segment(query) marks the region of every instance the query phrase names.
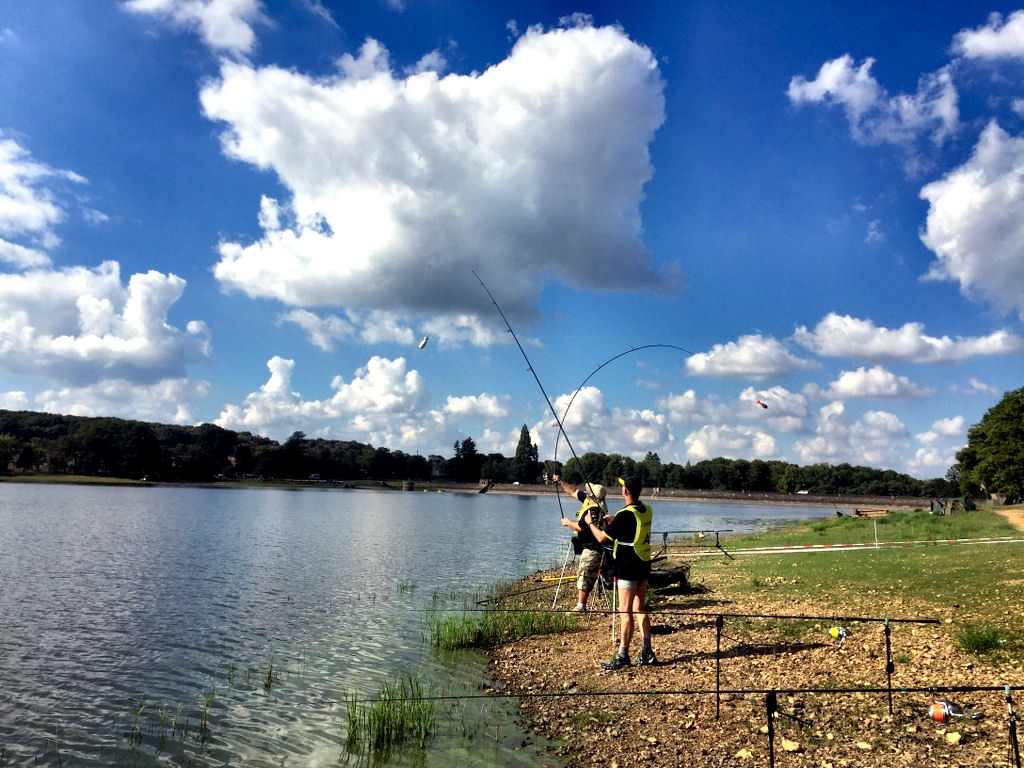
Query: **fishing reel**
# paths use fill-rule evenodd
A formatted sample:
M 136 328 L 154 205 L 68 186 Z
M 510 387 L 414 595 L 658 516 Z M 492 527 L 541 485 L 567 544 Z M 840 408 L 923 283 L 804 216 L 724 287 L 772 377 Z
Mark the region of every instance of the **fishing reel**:
M 845 640 L 850 634 L 846 628 L 840 625 L 835 625 L 830 628 L 829 633 L 830 637 L 837 641 L 836 644 L 836 649 L 841 649 Z
M 930 719 L 937 723 L 944 724 L 948 723 L 954 718 L 967 718 L 973 720 L 982 720 L 983 714 L 979 712 L 965 713 L 960 706 L 947 700 L 937 699 L 931 703 L 928 710 Z

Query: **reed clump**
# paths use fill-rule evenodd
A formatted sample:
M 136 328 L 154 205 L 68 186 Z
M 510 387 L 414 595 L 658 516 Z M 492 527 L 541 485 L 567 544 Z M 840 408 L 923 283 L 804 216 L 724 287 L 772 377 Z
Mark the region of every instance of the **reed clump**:
M 436 702 L 432 691 L 418 678 L 406 673 L 396 681 L 383 681 L 376 700 L 361 700 L 355 692 L 346 693 L 347 716 L 346 749 L 349 753 L 372 753 L 376 755 L 386 754 L 401 746 L 413 745 L 420 749 L 424 748 L 433 730 Z
M 124 764 L 133 764 L 127 756 L 137 757 L 147 753 L 160 760 L 166 754 L 180 756 L 194 752 L 203 753 L 210 738 L 210 717 L 216 695 L 216 689 L 203 696 L 199 705 L 197 720 L 194 726 L 190 723 L 189 715 L 190 707 L 180 702 L 173 711 L 163 706 L 148 707 L 145 700 L 140 700 L 132 711 L 130 720 L 126 722 L 123 714 L 115 718 L 113 726 L 114 730 L 127 746 L 127 754 L 124 758 Z M 0 765 L 6 764 L 0 758 Z
M 578 626 L 578 618 L 565 612 L 554 611 L 518 610 L 513 609 L 505 610 L 494 609 L 473 613 L 447 614 L 433 617 L 431 643 L 434 647 L 449 650 L 468 648 L 485 648 L 498 644 L 536 635 L 551 634 L 574 629 Z

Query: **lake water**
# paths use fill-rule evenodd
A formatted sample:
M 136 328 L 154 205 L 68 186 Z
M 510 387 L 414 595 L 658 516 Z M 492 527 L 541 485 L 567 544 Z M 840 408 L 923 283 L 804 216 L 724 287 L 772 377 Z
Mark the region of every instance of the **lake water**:
M 485 657 L 476 652 L 441 653 L 430 647 L 428 610 L 486 596 L 487 587 L 565 562 L 569 532 L 558 525 L 559 507 L 554 497 L 317 489 L 225 489 L 4 484 L 0 489 L 0 766 L 55 765 L 329 766 L 357 763 L 345 752 L 346 696 L 376 698 L 382 683 L 406 674 L 430 681 L 432 692 L 446 696 L 479 695 L 488 682 Z M 386 760 L 387 765 L 536 766 L 536 741 L 516 731 L 513 703 L 502 698 L 439 703 L 436 736 L 427 752 L 403 751 Z M 828 517 L 832 508 L 655 501 L 655 530 L 761 530 L 786 519 Z M 564 599 L 571 605 L 575 587 L 570 584 Z

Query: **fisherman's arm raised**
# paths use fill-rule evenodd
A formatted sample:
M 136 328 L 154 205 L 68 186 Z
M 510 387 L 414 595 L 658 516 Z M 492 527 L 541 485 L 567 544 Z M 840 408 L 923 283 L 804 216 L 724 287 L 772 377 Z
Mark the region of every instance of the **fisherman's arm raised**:
M 556 474 L 552 474 L 551 478 L 553 482 L 561 487 L 565 492 L 581 501 L 580 497 L 581 493 L 576 487 L 564 481 Z M 564 516 L 563 514 L 561 520 L 561 526 L 568 527 L 572 530 L 578 533 L 582 533 L 583 529 L 578 523 Z

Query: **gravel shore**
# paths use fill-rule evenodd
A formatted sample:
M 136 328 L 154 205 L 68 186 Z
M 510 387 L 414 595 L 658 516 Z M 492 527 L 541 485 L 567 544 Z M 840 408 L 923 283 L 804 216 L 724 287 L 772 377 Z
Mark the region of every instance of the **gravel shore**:
M 599 665 L 615 651 L 609 613 L 591 612 L 576 631 L 530 638 L 496 647 L 490 653 L 492 674 L 503 692 L 519 692 L 524 729 L 556 742 L 557 761 L 573 766 L 769 766 L 773 755 L 776 766 L 1010 766 L 1007 710 L 1002 686 L 1024 686 L 1021 660 L 997 663 L 961 651 L 955 639 L 961 606 L 922 606 L 870 591 L 841 596 L 844 615 L 906 617 L 909 622 L 892 624 L 890 639 L 894 664 L 892 710 L 886 689 L 886 639 L 882 623 L 858 623 L 840 649 L 828 633 L 833 621 L 820 614 L 829 601 L 778 598 L 769 587 L 763 595 L 735 589 L 729 568 L 702 568 L 699 586 L 660 591 L 653 619 L 657 665 L 606 672 Z M 966 711 L 983 711 L 983 719 L 956 718 L 943 725 L 927 717 L 933 695 L 913 689 L 938 689 L 951 686 L 992 686 L 995 691 L 949 694 Z M 770 620 L 731 618 L 737 615 L 822 616 L 797 639 L 787 636 L 786 626 Z M 531 592 L 536 608 L 550 608 L 551 593 Z M 1024 531 L 1024 510 L 1009 510 L 1005 515 Z M 768 718 L 769 691 L 776 691 L 777 715 Z M 938 619 L 938 623 L 912 623 L 917 616 Z M 717 615 L 726 615 L 720 633 L 716 623 Z M 572 581 L 565 607 L 575 598 Z M 536 587 L 534 575 L 523 586 Z M 1019 605 L 1007 607 L 1019 617 Z

